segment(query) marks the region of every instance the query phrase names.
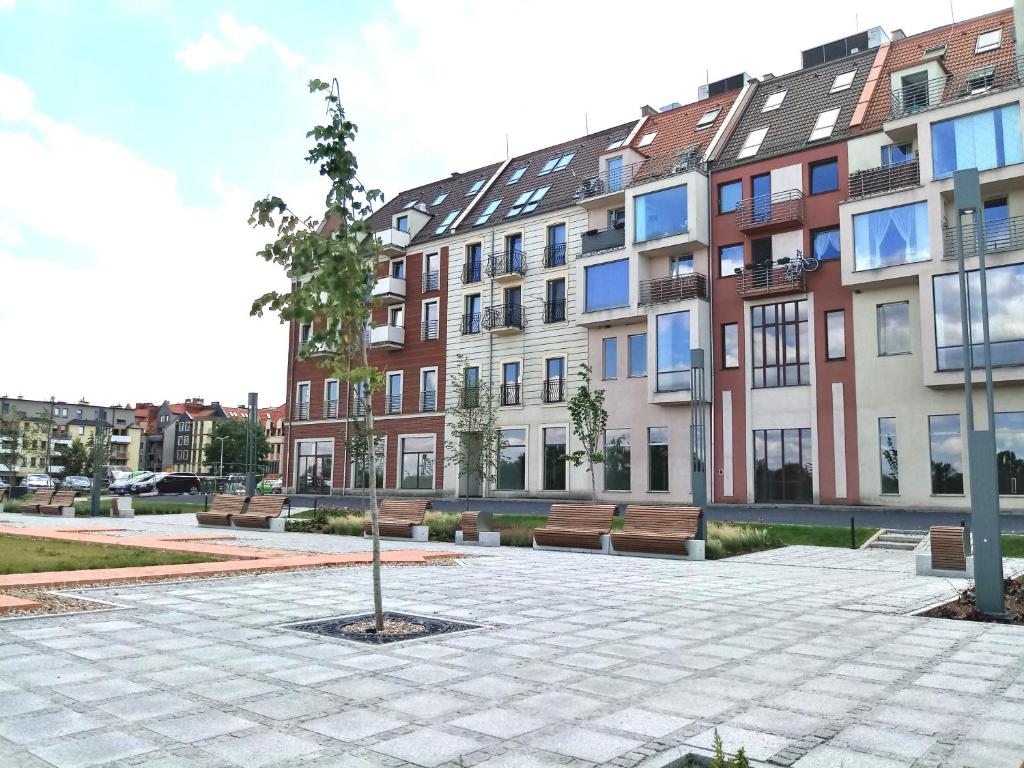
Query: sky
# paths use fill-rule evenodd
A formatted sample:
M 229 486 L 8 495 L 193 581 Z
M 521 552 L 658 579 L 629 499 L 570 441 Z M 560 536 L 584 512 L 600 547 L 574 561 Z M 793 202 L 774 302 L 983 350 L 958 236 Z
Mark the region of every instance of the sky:
M 251 300 L 268 290 L 288 288 L 282 271 L 255 256 L 268 237 L 245 223 L 255 200 L 272 193 L 284 198 L 292 209 L 318 218 L 327 187 L 305 160 L 307 130 L 324 118 L 322 103 L 305 88 L 309 78 L 338 79 L 347 116 L 360 128 L 355 143 L 361 181 L 390 197 L 427 182 L 639 117 L 641 106 L 694 101 L 700 84 L 743 72 L 784 74 L 800 67 L 800 51 L 876 25 L 910 34 L 1008 6 L 1007 0 L 830 3 L 734 1 L 726 5 L 637 0 L 627 5 L 599 0 L 488 2 L 441 0 L 238 2 L 211 0 L 0 0 L 0 333 L 8 353 L 0 356 L 0 395 L 113 404 L 197 397 L 238 405 L 254 390 L 263 406 L 283 403 L 287 361 L 286 328 L 273 317 L 250 318 Z

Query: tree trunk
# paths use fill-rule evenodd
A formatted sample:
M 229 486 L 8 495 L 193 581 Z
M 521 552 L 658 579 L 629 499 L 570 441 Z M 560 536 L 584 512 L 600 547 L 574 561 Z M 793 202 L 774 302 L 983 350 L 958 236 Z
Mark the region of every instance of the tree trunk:
M 597 503 L 596 484 L 596 478 L 594 466 L 592 460 L 590 463 L 590 479 L 592 491 L 592 502 Z
M 372 409 L 372 390 L 369 382 L 365 389 L 365 423 L 369 439 L 368 460 L 369 477 L 368 479 L 371 507 L 372 559 L 372 573 L 375 626 L 378 633 L 384 630 L 381 578 L 379 515 L 376 481 L 376 459 L 374 425 Z M 364 368 L 368 367 L 367 353 L 365 343 L 362 350 L 362 364 Z

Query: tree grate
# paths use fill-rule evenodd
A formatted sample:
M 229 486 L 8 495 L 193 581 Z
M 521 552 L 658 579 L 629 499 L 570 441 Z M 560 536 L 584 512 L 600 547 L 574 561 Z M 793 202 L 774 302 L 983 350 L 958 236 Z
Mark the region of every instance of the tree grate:
M 455 621 L 433 617 L 425 617 L 388 611 L 384 613 L 385 623 L 391 621 L 413 626 L 408 631 L 392 634 L 377 634 L 356 627 L 374 619 L 372 613 L 341 617 L 335 617 L 286 625 L 285 628 L 321 636 L 347 640 L 375 645 L 382 645 L 481 628 L 481 625 Z

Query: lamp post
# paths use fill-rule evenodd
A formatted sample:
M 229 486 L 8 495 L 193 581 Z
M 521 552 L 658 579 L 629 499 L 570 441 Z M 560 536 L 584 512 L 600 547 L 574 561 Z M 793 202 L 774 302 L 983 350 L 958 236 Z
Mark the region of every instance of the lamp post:
M 220 452 L 219 471 L 218 473 L 220 477 L 223 477 L 223 463 L 224 441 L 228 438 L 225 436 L 220 436 L 213 439 L 220 441 Z

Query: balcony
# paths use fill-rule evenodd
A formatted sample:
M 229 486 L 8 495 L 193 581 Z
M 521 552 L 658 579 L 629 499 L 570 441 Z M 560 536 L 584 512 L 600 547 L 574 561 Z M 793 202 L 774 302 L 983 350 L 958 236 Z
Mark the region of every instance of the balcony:
M 425 390 L 420 392 L 419 399 L 419 410 L 422 412 L 435 412 L 437 409 L 437 392 L 434 390 Z
M 544 252 L 544 268 L 562 267 L 566 265 L 566 243 L 557 243 L 545 247 Z
M 430 271 L 424 273 L 422 277 L 422 291 L 423 293 L 440 290 L 440 273 L 437 271 Z
M 68 437 L 60 437 L 51 439 L 51 450 L 55 450 L 59 446 L 69 446 L 73 443 L 72 438 Z
M 986 254 L 1010 251 L 1024 248 L 1024 215 L 991 222 L 984 227 L 984 233 L 980 232 L 977 224 L 963 224 L 963 241 L 965 257 L 977 256 L 981 238 L 984 238 Z M 959 253 L 957 231 L 956 227 L 945 226 L 943 230 L 944 251 L 943 258 L 947 260 L 956 259 Z
M 773 231 L 801 225 L 804 219 L 804 202 L 802 193 L 798 190 L 793 189 L 742 200 L 737 209 L 737 226 L 739 230 L 748 233 Z
M 482 277 L 482 264 L 477 260 L 476 262 L 468 262 L 463 266 L 462 275 L 462 280 L 464 284 L 469 284 L 481 282 Z
M 542 386 L 542 401 L 545 403 L 557 403 L 565 401 L 565 380 L 560 378 L 558 379 L 548 379 L 543 381 Z
M 601 230 L 595 229 L 581 234 L 582 255 L 623 248 L 625 243 L 625 227 L 624 223 L 611 228 Z
M 369 342 L 371 348 L 392 349 L 403 349 L 405 345 L 405 328 L 400 326 L 384 325 L 370 329 Z
M 507 305 L 498 305 L 486 308 L 483 319 L 483 327 L 500 335 L 507 335 L 521 332 L 525 325 L 522 306 L 518 304 L 509 304 Z
M 979 97 L 1000 89 L 1020 85 L 1024 55 L 1019 55 L 1012 59 L 990 64 L 966 73 L 950 74 L 892 91 L 890 119 L 904 118 L 926 110 L 965 99 Z
M 406 298 L 406 280 L 403 278 L 388 276 L 377 280 L 372 291 L 372 298 L 383 304 L 395 304 L 404 302 Z
M 525 257 L 521 250 L 512 249 L 492 253 L 488 265 L 488 275 L 500 282 L 511 282 L 520 280 L 526 273 Z
M 338 418 L 339 414 L 339 399 L 329 399 L 324 401 L 323 406 L 323 418 L 330 419 Z
M 544 305 L 544 323 L 547 324 L 562 322 L 566 320 L 566 300 L 560 300 L 558 301 L 547 301 Z
M 436 340 L 439 338 L 439 322 L 436 320 L 431 320 L 421 323 L 421 341 Z
M 693 299 L 707 299 L 707 293 L 706 278 L 703 274 L 694 273 L 684 275 L 641 281 L 639 288 L 639 305 L 649 305 Z
M 461 321 L 461 331 L 462 335 L 480 334 L 481 330 L 481 317 L 479 313 L 463 315 Z
M 112 434 L 110 437 L 111 444 L 117 444 L 126 445 L 131 443 L 131 437 L 128 435 L 122 435 Z
M 381 246 L 381 253 L 386 256 L 390 257 L 403 255 L 410 241 L 411 237 L 409 232 L 394 228 L 390 228 L 374 233 Z
M 658 180 L 682 173 L 697 170 L 704 171 L 705 166 L 701 161 L 700 151 L 684 150 L 651 157 L 642 161 L 610 170 L 606 170 L 585 180 L 576 191 L 575 198 L 580 204 L 588 206 L 608 203 L 606 196 L 617 195 L 626 188 Z
M 521 386 L 519 383 L 506 383 L 501 385 L 500 394 L 500 405 L 505 406 L 515 406 L 522 405 Z
M 920 173 L 919 162 L 916 158 L 911 161 L 898 164 L 878 167 L 855 172 L 849 175 L 848 192 L 848 201 L 920 185 Z
M 366 416 L 366 403 L 364 399 L 357 394 L 353 396 L 351 410 L 351 416 L 361 418 Z
M 385 414 L 400 414 L 402 411 L 402 398 L 401 394 L 391 394 L 384 397 L 384 408 Z
M 293 412 L 293 419 L 297 421 L 307 421 L 310 417 L 310 408 L 308 402 L 299 402 L 294 405 Z
M 748 264 L 742 269 L 737 269 L 737 290 L 741 297 L 752 297 L 804 292 L 806 289 L 805 272 L 788 259 L 780 259 L 779 262 L 768 262 L 764 264 Z

